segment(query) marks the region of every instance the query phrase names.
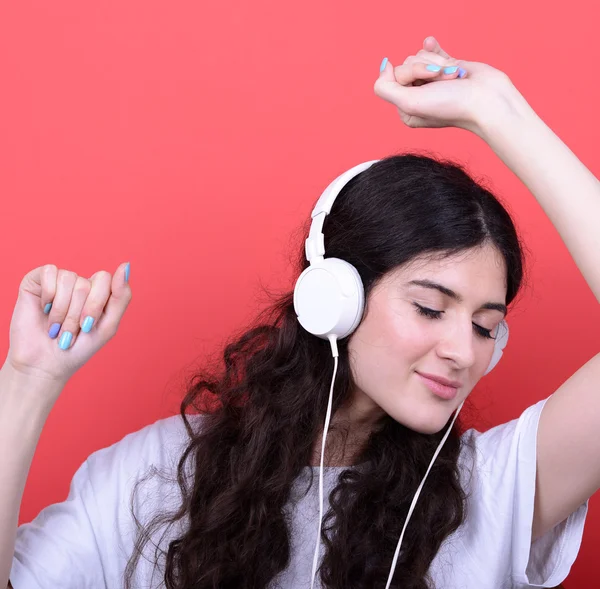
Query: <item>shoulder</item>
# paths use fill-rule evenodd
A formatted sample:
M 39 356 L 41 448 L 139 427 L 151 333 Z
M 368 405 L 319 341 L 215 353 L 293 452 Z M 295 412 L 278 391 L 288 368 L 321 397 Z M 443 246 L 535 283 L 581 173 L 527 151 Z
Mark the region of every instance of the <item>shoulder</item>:
M 451 576 L 460 572 L 461 577 L 480 580 L 479 586 L 499 587 L 508 581 L 507 570 L 510 575 L 511 586 L 530 586 L 555 586 L 565 578 L 579 548 L 587 506 L 583 506 L 543 538 L 533 542 L 532 529 L 535 499 L 537 436 L 540 416 L 549 397 L 526 408 L 519 417 L 483 432 L 473 429 L 466 430 L 461 437 L 461 453 L 459 460 L 462 487 L 467 494 L 466 515 L 463 525 L 444 546 L 451 554 L 453 569 L 447 572 Z M 444 558 L 438 561 L 441 575 Z
M 60 503 L 47 505 L 33 522 L 22 524 L 17 532 L 11 577 L 17 587 L 56 587 L 61 586 L 78 587 L 120 587 L 124 564 L 123 555 L 132 553 L 138 523 L 148 523 L 155 514 L 176 509 L 180 501 L 176 476 L 177 464 L 188 442 L 188 434 L 182 417 L 178 415 L 158 420 L 89 455 L 72 478 L 67 499 Z M 140 573 L 144 586 L 149 586 L 145 579 L 151 577 L 152 567 L 146 570 L 144 558 Z M 201 426 L 202 416 L 188 416 L 194 430 Z M 169 476 L 152 476 L 156 470 Z M 151 540 L 158 544 L 160 536 Z
M 190 439 L 181 414 L 160 419 L 126 435 L 118 441 L 111 445 L 93 452 L 85 461 L 85 465 L 90 484 L 96 489 L 103 489 L 109 481 L 116 488 L 131 485 L 146 473 L 157 471 L 174 473 L 178 463 Z M 195 415 L 188 415 L 188 420 L 195 431 L 202 426 L 203 416 Z
M 527 454 L 524 450 L 531 450 L 532 442 L 534 450 L 540 414 L 549 397 L 526 408 L 519 417 L 491 428 L 483 432 L 473 428 L 466 430 L 461 437 L 461 462 L 472 461 L 479 468 L 484 468 L 493 464 L 496 468 L 520 455 Z

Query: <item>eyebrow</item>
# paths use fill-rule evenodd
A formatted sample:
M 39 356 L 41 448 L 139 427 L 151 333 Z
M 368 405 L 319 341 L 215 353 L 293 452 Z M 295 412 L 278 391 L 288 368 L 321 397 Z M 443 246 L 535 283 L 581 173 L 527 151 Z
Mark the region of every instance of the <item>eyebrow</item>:
M 459 294 L 448 288 L 440 284 L 427 280 L 413 280 L 406 283 L 409 285 L 414 285 L 436 290 L 460 303 L 464 300 Z M 496 310 L 502 312 L 505 317 L 507 313 L 507 308 L 505 304 L 494 302 L 488 302 L 482 305 L 480 309 Z

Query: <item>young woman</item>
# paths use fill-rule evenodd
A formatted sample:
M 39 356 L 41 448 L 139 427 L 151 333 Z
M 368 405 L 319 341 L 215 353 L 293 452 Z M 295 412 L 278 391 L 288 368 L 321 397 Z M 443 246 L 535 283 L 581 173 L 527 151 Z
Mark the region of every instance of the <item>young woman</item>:
M 506 342 L 505 313 L 519 292 L 523 274 L 522 250 L 511 218 L 497 199 L 455 164 L 409 153 L 371 163 L 344 184 L 323 223 L 323 243 L 316 232 L 301 257 L 298 271 L 310 268 L 304 255 L 340 259 L 353 265 L 358 275 L 343 287 L 345 295 L 364 287 L 364 310 L 348 321 L 349 333 L 309 333 L 306 300 L 286 293 L 259 323 L 224 349 L 224 371 L 193 378 L 178 416 L 159 421 L 90 456 L 75 474 L 67 501 L 45 508 L 34 521 L 17 529 L 18 511 L 32 455 L 49 412 L 69 378 L 114 335 L 131 299 L 128 264 L 87 279 L 49 264 L 31 271 L 22 281 L 11 324 L 9 353 L 0 372 L 0 444 L 11 452 L 0 452 L 0 587 L 10 581 L 15 589 L 153 587 L 188 589 L 310 588 L 317 554 L 317 586 L 332 588 L 489 588 L 557 585 L 566 577 L 579 549 L 589 498 L 599 488 L 600 354 L 589 360 L 554 393 L 525 410 L 520 417 L 483 433 L 461 429 L 455 417 L 476 384 L 497 362 Z M 595 295 L 600 301 L 600 183 L 532 110 L 504 73 L 484 64 L 453 59 L 429 36 L 422 50 L 395 68 L 385 60 L 374 88 L 377 95 L 396 106 L 404 123 L 411 127 L 461 127 L 481 136 L 532 192 L 554 224 Z M 317 298 L 308 305 L 326 324 L 339 308 Z M 317 479 L 321 458 L 324 462 L 324 514 L 322 525 Z M 318 279 L 320 289 L 331 277 L 323 271 Z

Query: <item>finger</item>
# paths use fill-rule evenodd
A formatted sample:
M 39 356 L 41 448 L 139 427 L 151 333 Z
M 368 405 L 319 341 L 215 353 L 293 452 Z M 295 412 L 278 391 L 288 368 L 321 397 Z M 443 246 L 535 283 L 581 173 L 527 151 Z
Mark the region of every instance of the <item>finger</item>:
M 452 59 L 441 47 L 436 38 L 432 36 L 428 36 L 424 41 L 423 46 L 425 50 L 433 52 L 438 54 L 447 59 Z
M 83 308 L 91 290 L 91 282 L 87 279 L 83 277 L 77 276 L 73 288 L 68 310 L 61 327 L 58 343 L 61 349 L 66 350 L 74 344 L 80 329 L 80 320 Z
M 47 264 L 40 268 L 39 278 L 40 282 L 40 287 L 39 291 L 41 303 L 44 314 L 48 314 L 52 306 L 52 300 L 54 299 L 56 292 L 56 286 L 58 269 L 55 265 Z
M 447 58 L 435 52 L 428 51 L 424 50 L 419 50 L 414 58 L 416 61 L 420 61 L 429 63 L 433 63 L 442 66 L 455 65 L 459 64 L 457 60 L 452 58 Z
M 125 270 L 128 263 L 123 263 L 117 269 L 112 278 L 111 285 L 111 294 L 104 308 L 104 312 L 99 319 L 96 328 L 97 331 L 104 341 L 110 340 L 116 333 L 122 318 L 132 298 L 132 293 L 129 283 L 125 281 Z
M 109 298 L 111 293 L 111 287 L 112 277 L 110 273 L 106 271 L 99 271 L 92 275 L 89 280 L 91 287 L 79 316 L 78 318 L 79 326 L 84 333 L 89 333 L 101 316 Z
M 456 72 L 450 71 L 446 72 L 446 68 L 460 67 L 461 63 L 465 63 L 452 59 L 446 59 L 438 55 L 436 59 L 429 59 L 426 55 L 433 55 L 423 51 L 423 55 L 411 56 L 406 59 L 404 63 L 406 65 L 410 64 L 423 63 L 434 65 L 438 65 L 442 68 L 440 71 L 440 79 L 452 79 L 457 76 L 452 75 Z M 437 80 L 437 78 L 428 78 L 424 80 L 417 80 L 412 83 L 412 86 L 419 86 Z M 465 77 L 467 72 L 463 68 L 461 76 L 461 69 L 458 70 L 458 77 Z
M 416 79 L 412 74 L 414 64 L 408 64 L 394 68 L 390 62 L 388 61 L 375 82 L 374 87 L 374 91 L 376 95 L 400 108 L 409 101 L 409 96 L 415 89 L 410 87 L 412 82 Z M 425 71 L 434 79 L 438 74 L 434 72 L 429 72 Z M 426 64 L 420 64 L 420 67 L 424 68 Z
M 78 276 L 73 272 L 61 269 L 56 272 L 54 282 L 52 279 L 55 272 L 48 272 L 44 271 L 41 273 L 42 291 L 42 299 L 48 299 L 52 304 L 48 317 L 49 336 L 53 339 L 57 337 L 68 312 L 74 287 Z M 55 292 L 52 298 L 45 292 Z
M 394 76 L 398 84 L 405 86 L 411 85 L 420 80 L 430 81 L 433 79 L 451 79 L 457 77 L 458 73 L 458 66 L 446 66 L 415 61 L 398 67 L 394 68 Z
M 456 60 L 448 60 L 437 54 L 420 50 L 416 56 L 410 56 L 405 60 L 404 65 L 410 64 L 421 63 L 425 62 L 427 64 L 438 65 L 442 68 L 450 66 L 453 64 L 457 63 Z M 416 80 L 410 85 L 417 87 L 428 83 L 437 79 L 438 77 L 421 80 Z M 449 78 L 452 78 L 451 74 Z
M 442 81 L 457 78 L 460 70 L 457 66 L 453 66 L 456 70 L 446 75 L 441 67 L 439 72 L 428 70 L 427 67 L 433 65 L 421 63 L 407 64 L 395 68 L 387 61 L 374 85 L 374 91 L 376 95 L 396 106 L 403 112 L 411 116 L 416 115 L 422 94 L 422 88 L 413 87 L 418 80 L 433 81 Z

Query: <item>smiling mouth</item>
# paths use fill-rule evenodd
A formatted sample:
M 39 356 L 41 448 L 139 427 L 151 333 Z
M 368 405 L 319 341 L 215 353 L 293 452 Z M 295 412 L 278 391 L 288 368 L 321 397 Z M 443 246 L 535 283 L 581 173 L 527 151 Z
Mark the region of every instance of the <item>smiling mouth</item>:
M 417 374 L 420 379 L 429 389 L 433 393 L 437 396 L 446 400 L 450 400 L 454 399 L 457 395 L 459 387 L 451 386 L 443 384 L 437 381 L 427 377 L 417 372 Z

